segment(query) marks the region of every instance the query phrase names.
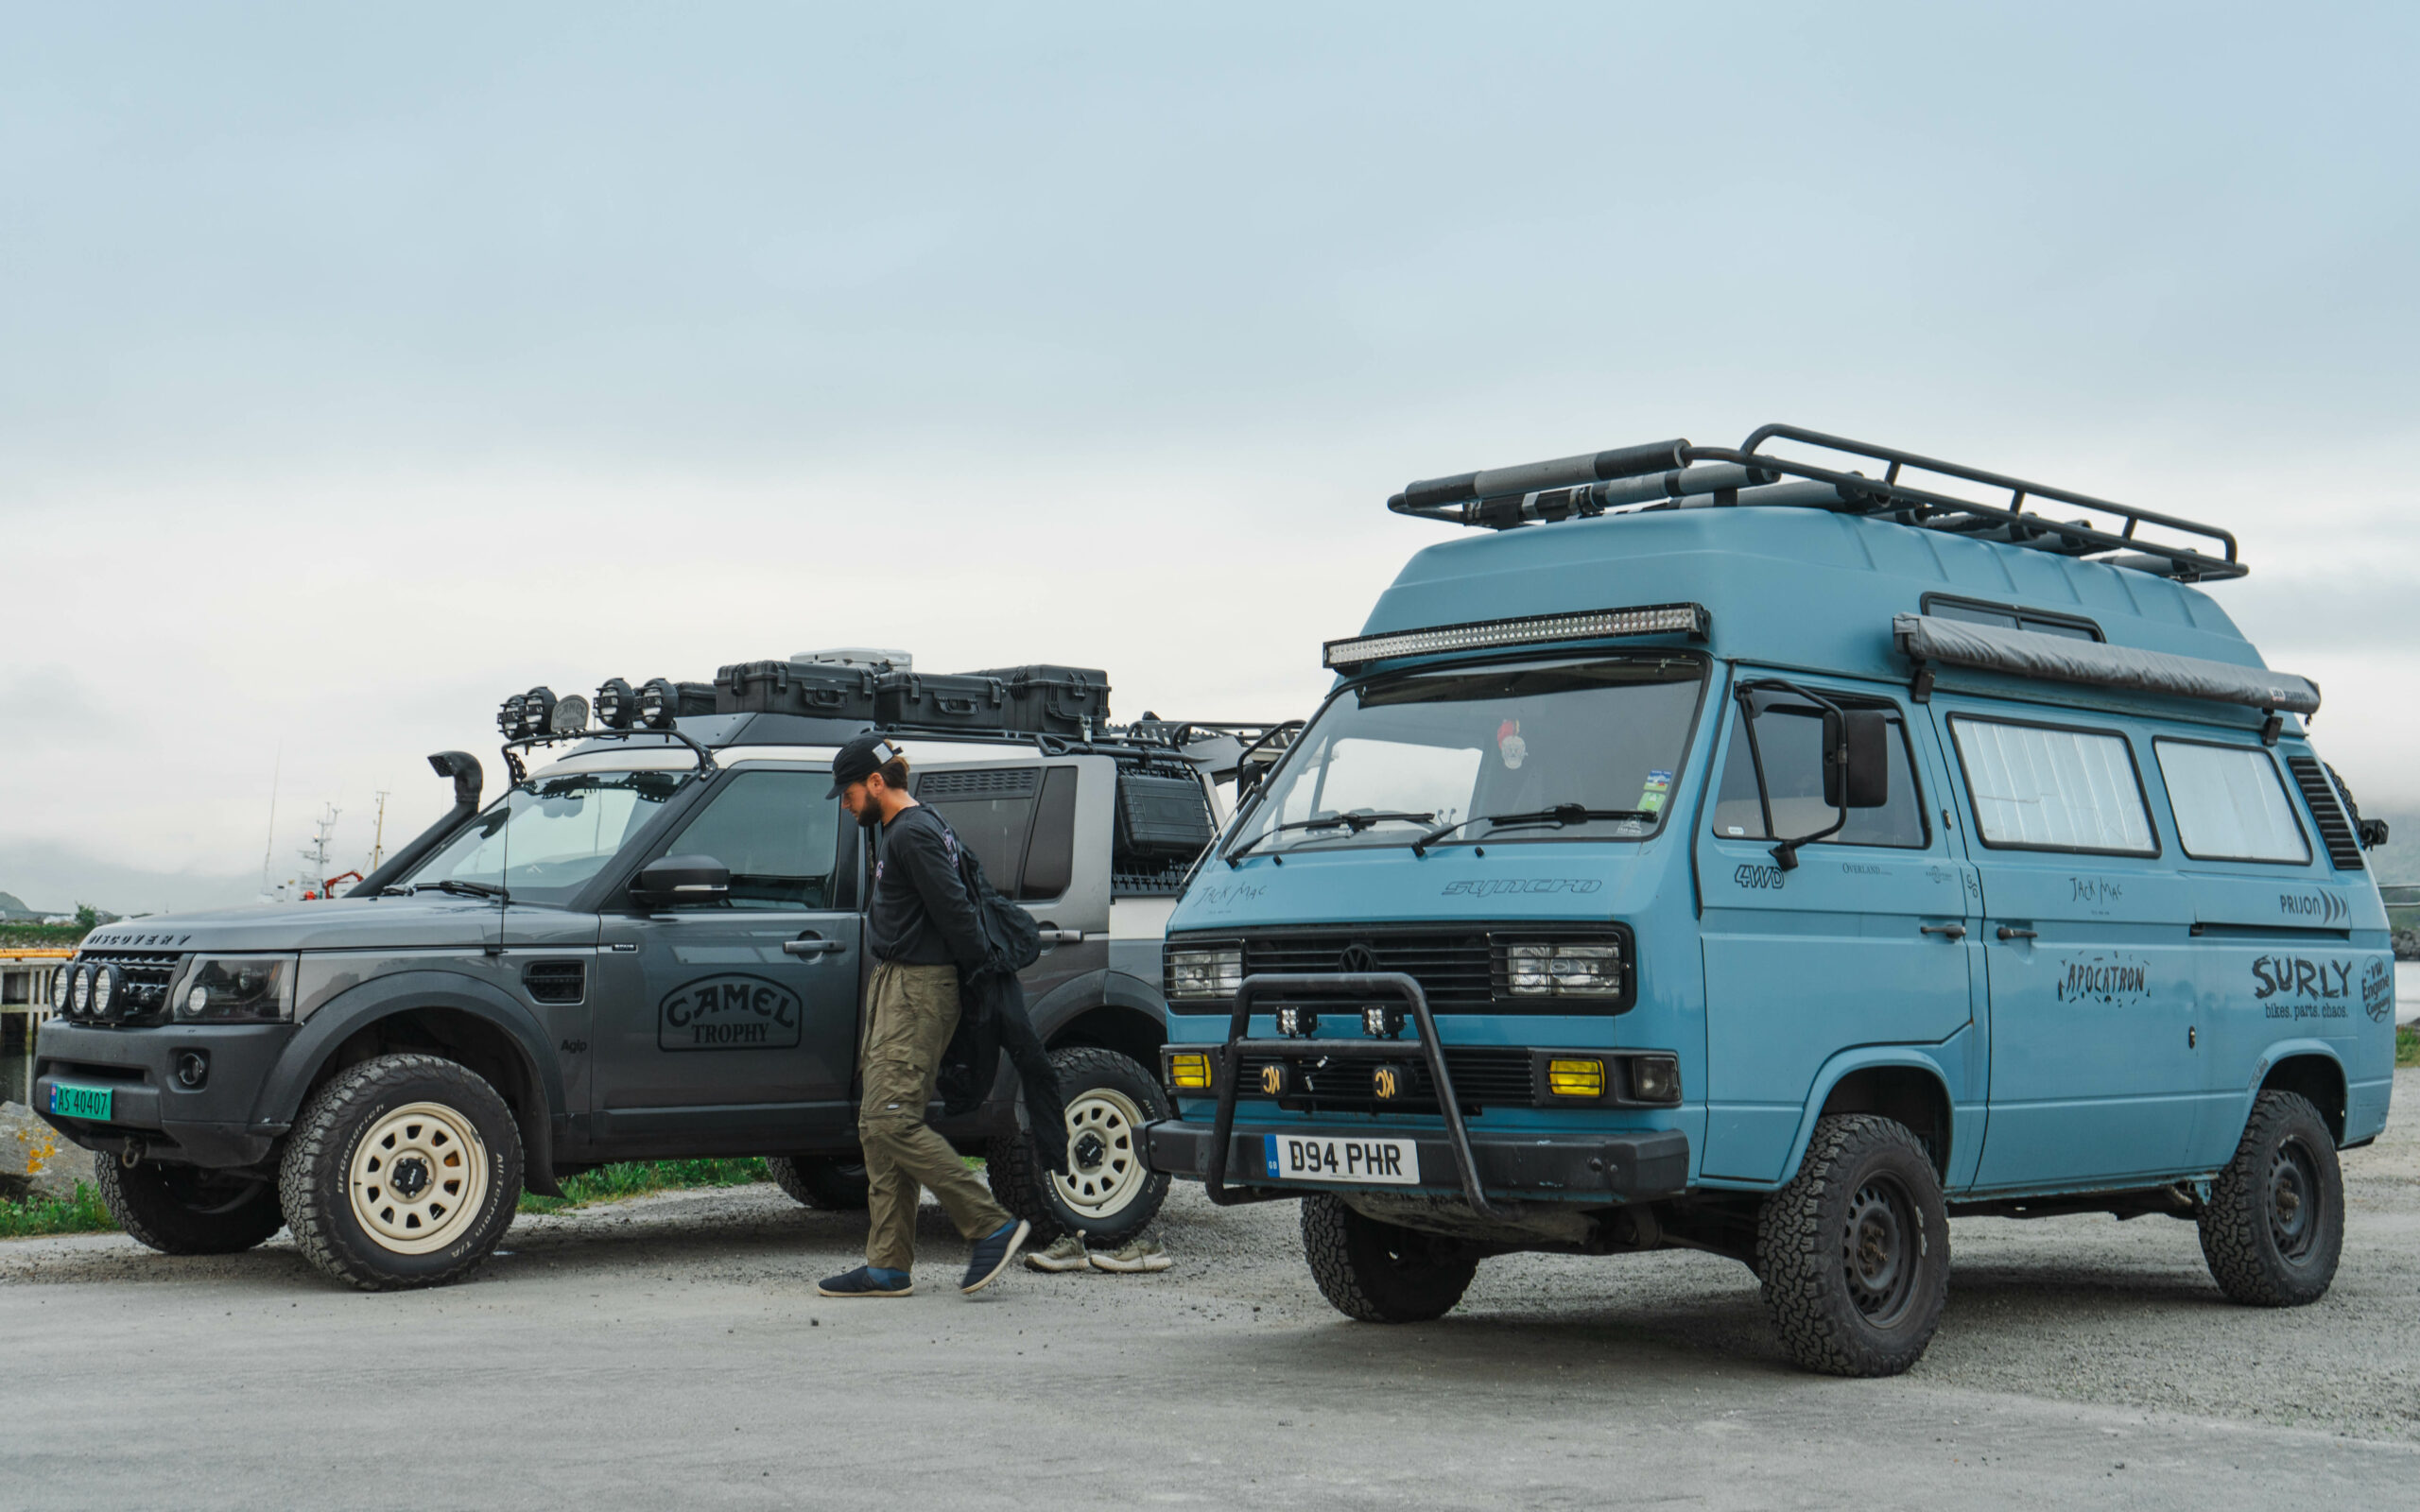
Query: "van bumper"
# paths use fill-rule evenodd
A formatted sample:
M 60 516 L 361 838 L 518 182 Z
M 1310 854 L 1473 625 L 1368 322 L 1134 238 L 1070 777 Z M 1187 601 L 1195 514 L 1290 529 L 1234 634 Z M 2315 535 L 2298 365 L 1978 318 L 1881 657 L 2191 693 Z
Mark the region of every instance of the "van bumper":
M 1328 1191 L 1461 1192 L 1453 1147 L 1442 1132 L 1381 1128 L 1363 1124 L 1348 1125 L 1289 1125 L 1235 1128 L 1225 1167 L 1229 1184 L 1272 1194 Z M 1688 1137 L 1678 1129 L 1627 1133 L 1547 1137 L 1472 1134 L 1469 1144 L 1479 1183 L 1490 1196 L 1618 1205 L 1680 1194 L 1688 1188 Z M 1414 1188 L 1272 1179 L 1266 1152 L 1269 1139 L 1306 1136 L 1345 1139 L 1412 1138 L 1417 1142 L 1421 1183 Z M 1155 1172 L 1198 1180 L 1207 1176 L 1215 1133 L 1212 1124 L 1166 1119 L 1145 1127 L 1146 1163 Z
M 52 1020 L 39 1030 L 31 1104 L 37 1114 L 72 1143 L 88 1149 L 121 1155 L 131 1142 L 142 1145 L 147 1158 L 214 1168 L 251 1166 L 264 1162 L 287 1125 L 253 1122 L 253 1101 L 295 1031 L 293 1024 L 170 1025 L 144 1028 L 112 1028 L 69 1024 Z M 55 1116 L 50 1111 L 52 1087 L 63 1082 L 80 1087 L 108 1087 L 113 1093 L 108 1121 Z M 203 1057 L 202 1085 L 189 1089 L 177 1076 L 180 1059 L 190 1051 Z

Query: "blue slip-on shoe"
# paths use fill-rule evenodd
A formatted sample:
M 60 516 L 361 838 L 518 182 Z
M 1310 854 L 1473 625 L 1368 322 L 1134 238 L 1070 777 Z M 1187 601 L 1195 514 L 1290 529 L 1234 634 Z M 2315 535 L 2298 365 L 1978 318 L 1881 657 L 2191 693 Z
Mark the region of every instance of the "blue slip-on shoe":
M 819 1281 L 817 1289 L 820 1295 L 830 1297 L 900 1297 L 913 1295 L 913 1285 L 908 1273 L 894 1270 L 880 1270 L 868 1266 L 861 1266 L 855 1270 Z
M 962 1293 L 972 1294 L 985 1287 L 1007 1268 L 1030 1232 L 1030 1223 L 1017 1219 L 975 1243 L 961 1287 Z

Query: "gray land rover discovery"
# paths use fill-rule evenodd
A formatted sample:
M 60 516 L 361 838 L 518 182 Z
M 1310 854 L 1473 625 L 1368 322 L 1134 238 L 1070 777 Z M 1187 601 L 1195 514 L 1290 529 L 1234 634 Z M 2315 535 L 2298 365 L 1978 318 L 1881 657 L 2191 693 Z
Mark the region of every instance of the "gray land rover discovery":
M 1023 982 L 1068 1103 L 1068 1172 L 1045 1172 L 1032 1150 L 1008 1066 L 980 1108 L 935 1123 L 963 1153 L 987 1155 L 994 1193 L 1045 1234 L 1070 1228 L 1114 1243 L 1150 1222 L 1167 1187 L 1142 1161 L 1139 1129 L 1167 1112 L 1151 1070 L 1165 1033 L 1159 938 L 1184 878 L 1214 830 L 1219 782 L 1281 745 L 1287 730 L 1146 720 L 1113 729 L 1100 673 L 1042 666 L 942 678 L 913 673 L 904 656 L 846 654 L 731 665 L 706 684 L 608 682 L 591 701 L 535 689 L 504 705 L 508 791 L 482 807 L 480 763 L 460 751 L 429 758 L 456 785 L 453 810 L 341 900 L 138 919 L 95 931 L 70 966 L 37 1046 L 33 1104 L 70 1141 L 95 1151 L 98 1190 L 131 1235 L 166 1253 L 236 1252 L 286 1228 L 329 1276 L 370 1290 L 447 1283 L 476 1268 L 512 1221 L 518 1196 L 607 1161 L 763 1154 L 787 1193 L 811 1207 L 863 1207 L 853 1084 L 865 956 L 860 920 L 873 844 L 826 795 L 834 749 L 868 728 L 893 731 L 910 755 L 915 795 L 945 816 L 1000 891 L 1035 914 L 1046 950 Z

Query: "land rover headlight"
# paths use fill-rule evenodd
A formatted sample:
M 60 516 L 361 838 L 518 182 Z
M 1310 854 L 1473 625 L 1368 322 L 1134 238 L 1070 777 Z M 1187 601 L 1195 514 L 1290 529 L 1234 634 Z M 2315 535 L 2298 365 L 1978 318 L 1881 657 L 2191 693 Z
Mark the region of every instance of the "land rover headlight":
M 1618 998 L 1622 992 L 1621 947 L 1615 943 L 1568 944 L 1557 943 L 1515 943 L 1507 947 L 1507 988 L 1512 995 L 1608 999 Z
M 1171 950 L 1166 953 L 1164 973 L 1166 995 L 1172 1001 L 1231 1000 L 1239 989 L 1244 973 L 1241 949 L 1237 948 L 1208 950 Z
M 183 1022 L 286 1022 L 292 1018 L 299 960 L 295 955 L 232 955 L 199 957 L 186 979 L 177 1009 L 177 1017 Z

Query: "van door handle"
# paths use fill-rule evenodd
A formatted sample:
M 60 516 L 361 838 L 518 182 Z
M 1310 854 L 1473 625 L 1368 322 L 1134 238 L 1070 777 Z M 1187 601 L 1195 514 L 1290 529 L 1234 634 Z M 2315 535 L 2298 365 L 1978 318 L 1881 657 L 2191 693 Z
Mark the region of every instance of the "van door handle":
M 1944 924 L 1921 926 L 1920 933 L 1927 935 L 1939 935 L 1949 940 L 1962 939 L 1967 932 L 1963 923 L 1948 923 Z
M 2009 941 L 2021 939 L 2028 940 L 2038 938 L 2038 932 L 2031 929 L 2002 925 L 1996 930 L 1997 938 L 2002 941 Z
M 838 940 L 810 936 L 785 941 L 782 947 L 783 953 L 796 956 L 816 956 L 841 952 L 846 948 L 844 942 Z

